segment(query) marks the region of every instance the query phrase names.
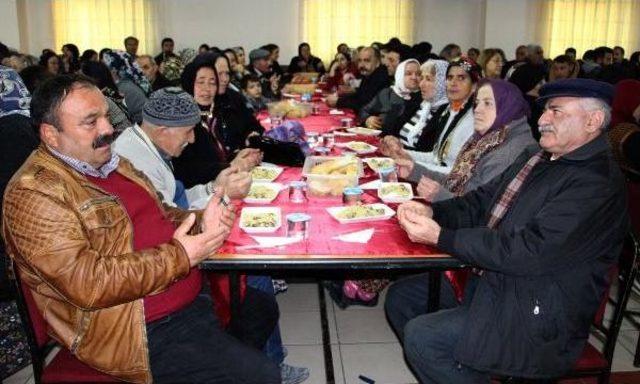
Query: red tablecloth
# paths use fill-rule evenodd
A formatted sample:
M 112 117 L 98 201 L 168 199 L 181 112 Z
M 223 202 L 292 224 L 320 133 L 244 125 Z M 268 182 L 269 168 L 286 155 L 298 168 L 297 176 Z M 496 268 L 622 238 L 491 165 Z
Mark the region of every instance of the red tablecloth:
M 310 132 L 325 133 L 341 126 L 341 119 L 345 118 L 349 118 L 353 119 L 355 125 L 355 113 L 350 110 L 341 110 L 345 114 L 337 115 L 332 115 L 329 113 L 330 109 L 325 103 L 317 103 L 320 107 L 318 115 L 311 115 L 304 118 L 296 119 L 287 119 L 290 120 L 295 120 L 301 122 L 304 127 L 306 132 Z M 266 130 L 272 129 L 268 118 L 269 116 L 267 112 L 260 112 L 257 117 L 260 122 Z
M 288 245 L 283 248 L 273 248 L 242 250 L 236 250 L 236 246 L 255 244 L 254 240 L 240 229 L 237 222 L 224 246 L 218 252 L 220 257 L 227 255 L 235 255 L 240 258 L 244 255 L 266 255 L 285 258 L 293 256 L 303 256 L 307 258 L 324 258 L 328 256 L 342 258 L 378 258 L 382 256 L 390 258 L 399 257 L 423 256 L 431 254 L 435 256 L 443 256 L 435 248 L 413 243 L 399 225 L 395 216 L 389 220 L 352 224 L 341 224 L 329 215 L 325 208 L 342 205 L 341 198 L 331 197 L 324 198 L 308 196 L 309 202 L 302 204 L 288 202 L 288 190 L 283 190 L 270 206 L 279 206 L 282 211 L 282 226 L 274 233 L 263 236 L 286 236 L 286 214 L 297 212 L 308 213 L 311 217 L 309 229 L 309 238 L 298 243 Z M 375 231 L 370 241 L 365 244 L 357 243 L 349 243 L 332 239 L 332 237 L 361 230 L 374 227 Z M 301 179 L 301 168 L 287 168 L 276 181 L 282 183 Z M 379 202 L 376 190 L 365 190 L 364 203 L 370 203 Z M 388 204 L 392 209 L 396 210 L 397 204 Z M 239 208 L 243 206 L 258 206 L 242 203 Z

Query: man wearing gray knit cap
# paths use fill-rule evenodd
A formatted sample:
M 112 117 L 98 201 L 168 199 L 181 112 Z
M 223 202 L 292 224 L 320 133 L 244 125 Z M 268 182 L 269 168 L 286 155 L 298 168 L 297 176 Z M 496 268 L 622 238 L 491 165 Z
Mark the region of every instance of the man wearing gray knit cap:
M 247 172 L 241 172 L 233 166 L 222 171 L 216 179 L 206 184 L 201 184 L 185 190 L 180 181 L 175 179 L 171 159 L 180 156 L 184 148 L 194 141 L 194 126 L 200 122 L 200 110 L 191 95 L 176 87 L 161 89 L 153 93 L 145 104 L 142 112 L 143 122 L 124 131 L 113 144 L 113 150 L 130 161 L 150 179 L 154 186 L 161 194 L 165 203 L 183 208 L 198 207 L 204 206 L 215 186 L 222 186 L 227 194 L 232 198 L 241 198 L 246 196 L 251 183 L 251 175 Z

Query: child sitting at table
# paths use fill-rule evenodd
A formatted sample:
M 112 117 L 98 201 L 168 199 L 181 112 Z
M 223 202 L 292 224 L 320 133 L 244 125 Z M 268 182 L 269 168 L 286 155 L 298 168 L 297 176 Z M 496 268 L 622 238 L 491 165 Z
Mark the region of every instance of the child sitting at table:
M 259 78 L 252 74 L 243 76 L 241 81 L 241 85 L 242 93 L 246 101 L 247 107 L 255 113 L 257 113 L 263 110 L 267 109 L 267 103 L 272 101 L 262 95 L 262 90 Z

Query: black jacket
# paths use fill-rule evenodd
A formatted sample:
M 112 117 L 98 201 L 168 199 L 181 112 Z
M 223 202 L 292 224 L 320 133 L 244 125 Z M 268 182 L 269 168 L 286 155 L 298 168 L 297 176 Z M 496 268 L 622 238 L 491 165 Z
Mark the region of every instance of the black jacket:
M 391 87 L 383 89 L 368 103 L 360 110 L 359 119 L 363 125 L 367 118 L 371 116 L 378 116 L 382 118 L 383 126 L 391 124 L 392 121 L 396 121 L 404 112 L 406 108 L 413 109 L 414 104 L 419 106 L 421 99 L 420 92 L 411 93 L 411 100 L 406 100 L 396 94 Z
M 337 107 L 342 108 L 350 108 L 357 112 L 365 105 L 373 99 L 382 89 L 390 86 L 389 78 L 385 67 L 381 65 L 368 76 L 363 78 L 360 86 L 355 93 L 342 96 L 337 100 Z
M 394 119 L 383 122 L 382 131 L 381 136 L 391 135 L 396 137 L 400 137 L 400 132 L 402 128 L 419 110 L 421 105 L 421 101 L 408 105 L 404 108 L 402 113 Z
M 0 213 L 2 210 L 2 205 L 4 193 L 9 181 L 14 174 L 22 165 L 29 156 L 33 150 L 37 148 L 40 142 L 39 137 L 35 129 L 33 128 L 29 118 L 19 114 L 12 114 L 0 118 L 0 152 L 2 161 L 0 163 Z M 12 288 L 6 274 L 6 259 L 4 243 L 0 237 L 0 292 L 7 293 L 12 292 Z
M 455 350 L 456 360 L 475 369 L 503 375 L 533 378 L 557 377 L 570 370 L 582 351 L 589 334 L 589 329 L 605 292 L 608 273 L 618 257 L 628 225 L 623 177 L 611 153 L 605 135 L 601 136 L 555 161 L 545 161 L 534 167 L 513 204 L 497 228 L 493 230 L 486 228 L 490 212 L 506 187 L 536 150 L 530 147 L 506 171 L 484 186 L 461 197 L 433 204 L 434 218 L 442 227 L 438 247 L 465 262 L 485 269 L 470 303 L 467 324 Z
M 223 95 L 218 95 L 215 100 L 216 128 L 223 140 L 227 153 L 232 154 L 238 150 L 245 147 L 245 141 L 248 135 L 254 132 L 261 134 L 265 131 L 246 105 L 244 97 L 239 93 L 228 87 L 226 91 Z
M 220 156 L 217 147 L 216 140 L 210 132 L 200 123 L 195 126 L 194 131 L 195 141 L 187 146 L 179 157 L 173 159 L 174 173 L 176 179 L 181 181 L 187 189 L 199 184 L 204 184 L 216 178 L 221 171 L 230 165 L 224 158 Z

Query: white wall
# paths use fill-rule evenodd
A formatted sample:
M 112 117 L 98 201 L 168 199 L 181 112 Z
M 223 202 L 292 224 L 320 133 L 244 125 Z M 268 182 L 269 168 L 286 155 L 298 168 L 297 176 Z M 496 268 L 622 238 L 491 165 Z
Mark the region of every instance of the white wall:
M 16 49 L 20 49 L 20 38 L 18 20 L 17 7 L 16 0 L 0 0 L 0 20 L 1 25 L 0 32 L 0 42 L 8 46 Z
M 497 47 L 502 48 L 505 52 L 509 60 L 515 58 L 515 50 L 518 45 L 535 43 L 535 24 L 538 12 L 537 2 L 534 0 L 486 0 L 486 10 L 484 44 L 484 48 Z
M 301 33 L 299 0 L 156 0 L 158 11 L 158 40 L 169 35 L 175 40 L 177 49 L 188 47 L 196 48 L 202 43 L 212 44 L 222 48 L 239 45 L 244 46 L 247 51 L 267 43 L 277 43 L 281 49 L 280 64 L 287 64 L 291 57 L 296 55 Z M 454 42 L 460 45 L 464 51 L 472 46 L 477 48 L 502 47 L 511 58 L 517 45 L 533 42 L 535 29 L 536 5 L 540 0 L 415 0 L 415 41 L 430 41 L 436 54 L 447 43 Z M 51 19 L 50 0 L 0 0 L 0 41 L 12 46 L 19 47 L 21 51 L 39 55 L 43 48 L 61 49 L 54 46 Z M 19 19 L 21 6 L 26 17 Z
M 428 41 L 433 45 L 433 52 L 437 54 L 447 43 L 455 43 L 461 46 L 464 52 L 470 47 L 482 48 L 484 36 L 483 32 L 484 24 L 483 16 L 484 8 L 484 0 L 416 0 L 415 42 Z
M 200 44 L 205 43 L 223 48 L 241 45 L 248 51 L 268 43 L 274 43 L 279 45 L 281 54 L 280 64 L 287 64 L 291 57 L 297 55 L 297 46 L 299 42 L 300 29 L 299 24 L 299 0 L 237 0 L 229 1 L 183 0 L 179 1 L 161 0 L 159 4 L 163 22 L 159 25 L 160 35 L 165 36 L 171 36 L 174 40 L 178 49 L 186 47 L 197 48 Z

